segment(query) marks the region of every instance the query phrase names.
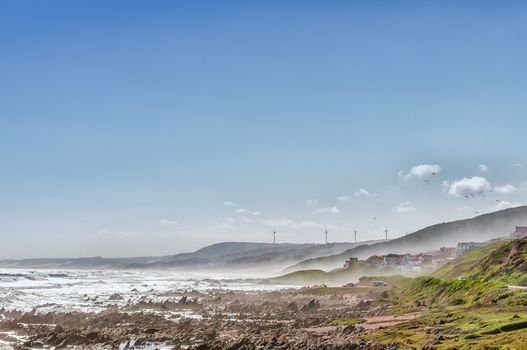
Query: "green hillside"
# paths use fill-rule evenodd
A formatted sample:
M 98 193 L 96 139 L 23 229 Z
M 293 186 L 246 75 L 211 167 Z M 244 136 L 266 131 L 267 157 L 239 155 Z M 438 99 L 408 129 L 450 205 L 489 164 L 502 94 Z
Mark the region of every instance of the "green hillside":
M 370 276 L 383 277 L 391 276 L 402 273 L 399 269 L 387 267 L 381 268 L 365 266 L 357 266 L 352 268 L 344 269 L 342 268 L 333 270 L 329 272 L 317 269 L 297 271 L 279 276 L 271 279 L 272 281 L 280 283 L 301 285 L 312 284 L 323 284 L 335 286 L 346 284 L 350 282 L 357 282 L 361 278 Z M 403 274 L 408 277 L 415 277 L 423 274 L 425 272 L 419 271 L 417 272 L 407 271 Z
M 493 243 L 484 247 L 475 249 L 447 264 L 433 275 L 411 279 L 401 279 L 397 285 L 388 292 L 385 298 L 377 300 L 376 303 L 386 308 L 386 313 L 399 315 L 417 312 L 420 316 L 408 322 L 368 334 L 365 338 L 387 344 L 398 344 L 408 349 L 527 349 L 527 290 L 512 290 L 507 286 L 526 284 L 527 278 L 527 238 L 519 240 L 509 240 Z M 466 280 L 458 280 L 459 275 L 465 276 Z
M 447 264 L 435 272 L 434 276 L 444 279 L 455 278 L 462 275 L 469 280 L 493 281 L 500 281 L 512 285 L 527 286 L 527 238 L 517 240 L 509 240 L 493 243 L 486 246 L 472 250 L 462 256 Z

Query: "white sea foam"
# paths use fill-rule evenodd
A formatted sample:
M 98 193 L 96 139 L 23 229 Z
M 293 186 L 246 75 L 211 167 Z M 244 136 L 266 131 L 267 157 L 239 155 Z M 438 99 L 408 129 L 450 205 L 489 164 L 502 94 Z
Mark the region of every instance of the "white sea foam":
M 190 272 L 172 271 L 116 271 L 98 270 L 94 271 L 58 270 L 0 269 L 0 308 L 27 311 L 34 309 L 38 312 L 69 311 L 99 312 L 105 309 L 110 305 L 125 305 L 129 300 L 133 301 L 143 297 L 159 301 L 167 300 L 163 293 L 178 291 L 195 290 L 206 292 L 214 289 L 241 290 L 249 292 L 287 288 L 281 285 L 265 284 L 249 279 L 256 276 L 245 275 L 232 279 L 232 275 L 215 273 L 211 274 Z M 109 300 L 113 293 L 117 293 L 123 298 L 118 300 Z

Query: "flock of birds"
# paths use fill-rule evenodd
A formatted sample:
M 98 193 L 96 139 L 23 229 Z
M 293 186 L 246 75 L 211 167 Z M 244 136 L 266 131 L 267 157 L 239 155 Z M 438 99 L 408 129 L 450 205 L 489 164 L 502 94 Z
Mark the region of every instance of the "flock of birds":
M 483 198 L 487 197 L 486 193 L 484 192 L 483 192 L 479 194 L 468 194 L 464 195 L 465 200 L 469 200 L 477 198 L 479 196 Z M 426 183 L 431 183 L 433 178 L 427 178 L 423 180 Z M 502 200 L 501 199 L 497 199 L 494 201 L 498 204 L 502 202 Z M 437 172 L 430 173 L 432 177 L 433 177 L 437 176 Z M 377 221 L 378 218 L 376 216 L 372 217 L 372 221 Z M 491 193 L 495 193 L 494 189 L 491 188 L 489 191 Z M 474 214 L 478 215 L 481 213 L 478 211 L 474 211 Z M 447 197 L 446 195 L 445 200 L 449 200 L 449 199 L 448 195 Z M 406 235 L 408 234 L 406 231 Z
M 468 194 L 464 195 L 465 200 L 470 200 L 476 198 L 478 195 L 485 199 L 486 195 L 483 191 L 482 193 L 478 194 L 479 195 L 473 194 Z M 329 231 L 325 226 L 324 231 L 325 241 L 326 245 L 328 242 L 328 235 Z M 273 243 L 276 243 L 276 237 L 277 233 L 276 228 L 273 228 Z M 388 228 L 385 228 L 384 232 L 386 236 L 385 236 L 387 240 L 388 238 Z M 430 178 L 429 178 L 422 180 L 426 183 L 430 183 L 432 182 Z M 358 231 L 354 230 L 355 240 L 355 244 L 357 241 L 357 235 Z M 378 217 L 373 215 L 372 220 L 377 222 L 378 218 Z M 434 172 L 430 174 L 432 175 L 430 176 L 435 177 L 438 173 Z M 503 201 L 499 199 L 496 199 L 495 201 L 496 203 L 500 203 Z M 478 211 L 474 211 L 474 214 L 478 215 L 481 213 Z M 495 191 L 491 188 L 489 192 L 493 193 Z M 445 200 L 449 200 L 449 196 L 445 196 Z M 407 232 L 404 234 L 406 235 L 409 233 Z
M 478 196 L 475 194 L 465 194 L 464 196 L 465 200 L 468 200 L 476 198 Z M 478 195 L 482 197 L 483 198 L 487 197 L 486 196 L 485 192 L 483 192 Z M 424 179 L 425 184 L 426 183 L 430 183 L 432 181 L 429 179 Z M 500 203 L 503 201 L 499 199 L 496 199 L 495 201 L 496 203 Z M 435 172 L 431 173 L 431 176 L 436 176 L 437 174 L 438 173 Z M 494 193 L 494 189 L 491 188 L 489 191 L 490 193 Z M 480 214 L 480 212 L 478 211 L 473 212 L 476 214 Z M 449 200 L 449 197 L 447 196 L 446 195 L 445 200 Z

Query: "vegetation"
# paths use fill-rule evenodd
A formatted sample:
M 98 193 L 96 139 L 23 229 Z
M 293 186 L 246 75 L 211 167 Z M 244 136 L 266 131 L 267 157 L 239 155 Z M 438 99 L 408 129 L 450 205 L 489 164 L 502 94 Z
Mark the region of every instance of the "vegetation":
M 275 282 L 288 283 L 311 284 L 323 283 L 329 279 L 329 273 L 321 270 L 304 270 L 300 271 L 294 272 L 270 279 Z
M 394 343 L 403 344 L 405 349 L 419 349 L 423 348 L 436 349 L 525 349 L 527 342 L 527 317 L 525 310 L 489 307 L 472 308 L 460 307 L 453 307 L 435 311 L 427 312 L 422 316 L 411 321 L 388 328 L 374 331 L 363 338 L 374 340 L 381 343 L 388 344 Z
M 394 272 L 399 270 L 389 267 L 381 268 L 366 266 L 354 266 L 354 267 L 346 269 L 341 268 L 328 272 L 321 270 L 302 270 L 286 274 L 272 279 L 275 282 L 286 283 L 309 284 L 315 284 L 342 285 L 359 280 L 365 283 L 371 283 L 372 280 L 382 280 L 387 282 L 391 285 L 390 280 L 394 278 Z M 414 277 L 419 275 L 419 272 L 407 272 L 408 276 Z M 404 278 L 401 276 L 397 276 L 396 279 Z
M 366 293 L 372 293 L 376 292 L 379 293 L 384 291 L 388 288 L 366 287 L 357 288 L 351 287 L 332 287 L 320 286 L 322 287 L 310 288 L 303 288 L 297 291 L 298 294 L 307 295 L 316 295 L 320 296 L 327 295 L 355 295 L 360 296 Z
M 474 279 L 486 281 L 494 280 L 498 280 L 511 285 L 519 285 L 527 286 L 527 239 L 521 239 L 512 241 L 510 240 L 497 242 L 481 248 L 471 251 L 446 265 L 434 274 L 438 277 L 443 278 L 454 278 L 460 275 L 464 275 L 468 279 Z
M 406 314 L 412 312 L 421 313 L 419 317 L 404 323 L 369 333 L 362 338 L 386 344 L 397 344 L 406 349 L 527 349 L 527 290 L 510 290 L 507 286 L 523 284 L 527 279 L 527 239 L 501 241 L 474 250 L 456 259 L 439 270 L 432 276 L 419 277 L 414 279 L 396 278 L 391 281 L 394 286 L 380 299 L 374 303 L 384 305 L 388 314 Z M 457 280 L 462 274 L 467 280 Z

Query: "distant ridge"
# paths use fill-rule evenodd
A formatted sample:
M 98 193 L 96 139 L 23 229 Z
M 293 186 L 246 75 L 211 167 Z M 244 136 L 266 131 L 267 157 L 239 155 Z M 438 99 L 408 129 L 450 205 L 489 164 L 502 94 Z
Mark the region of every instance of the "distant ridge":
M 388 253 L 417 253 L 437 249 L 443 246 L 454 246 L 461 241 L 484 241 L 505 236 L 513 232 L 516 226 L 527 226 L 527 206 L 520 206 L 477 216 L 473 218 L 438 224 L 430 226 L 405 236 L 389 241 L 366 246 L 360 246 L 331 256 L 308 259 L 289 267 L 284 271 L 291 272 L 302 270 L 322 269 L 328 271 L 342 266 L 345 260 L 351 257 L 366 258 L 373 255 L 382 255 Z
M 42 259 L 0 260 L 0 268 L 50 268 L 73 269 L 145 269 L 226 270 L 260 269 L 268 273 L 283 271 L 284 267 L 286 272 L 315 269 L 331 270 L 342 266 L 345 260 L 352 256 L 361 258 L 388 253 L 415 253 L 437 249 L 442 246 L 454 246 L 460 241 L 483 241 L 507 235 L 513 231 L 516 226 L 527 225 L 527 205 L 482 215 L 473 218 L 434 225 L 415 232 L 406 236 L 386 242 L 372 241 L 360 242 L 356 245 L 351 243 L 311 244 L 282 244 L 239 242 L 223 242 L 204 247 L 194 252 L 158 257 L 106 258 L 99 257 L 60 259 Z
M 194 252 L 158 257 L 106 258 L 99 257 L 46 259 L 47 258 L 0 260 L 0 268 L 50 268 L 73 269 L 182 269 L 189 270 L 234 269 L 238 270 L 249 269 L 262 269 L 266 272 L 281 271 L 284 267 L 309 258 L 337 254 L 357 246 L 352 243 L 308 244 L 301 244 L 283 243 L 279 244 L 265 243 L 235 242 L 223 242 L 204 247 Z M 376 241 L 361 242 L 361 244 L 372 244 Z

